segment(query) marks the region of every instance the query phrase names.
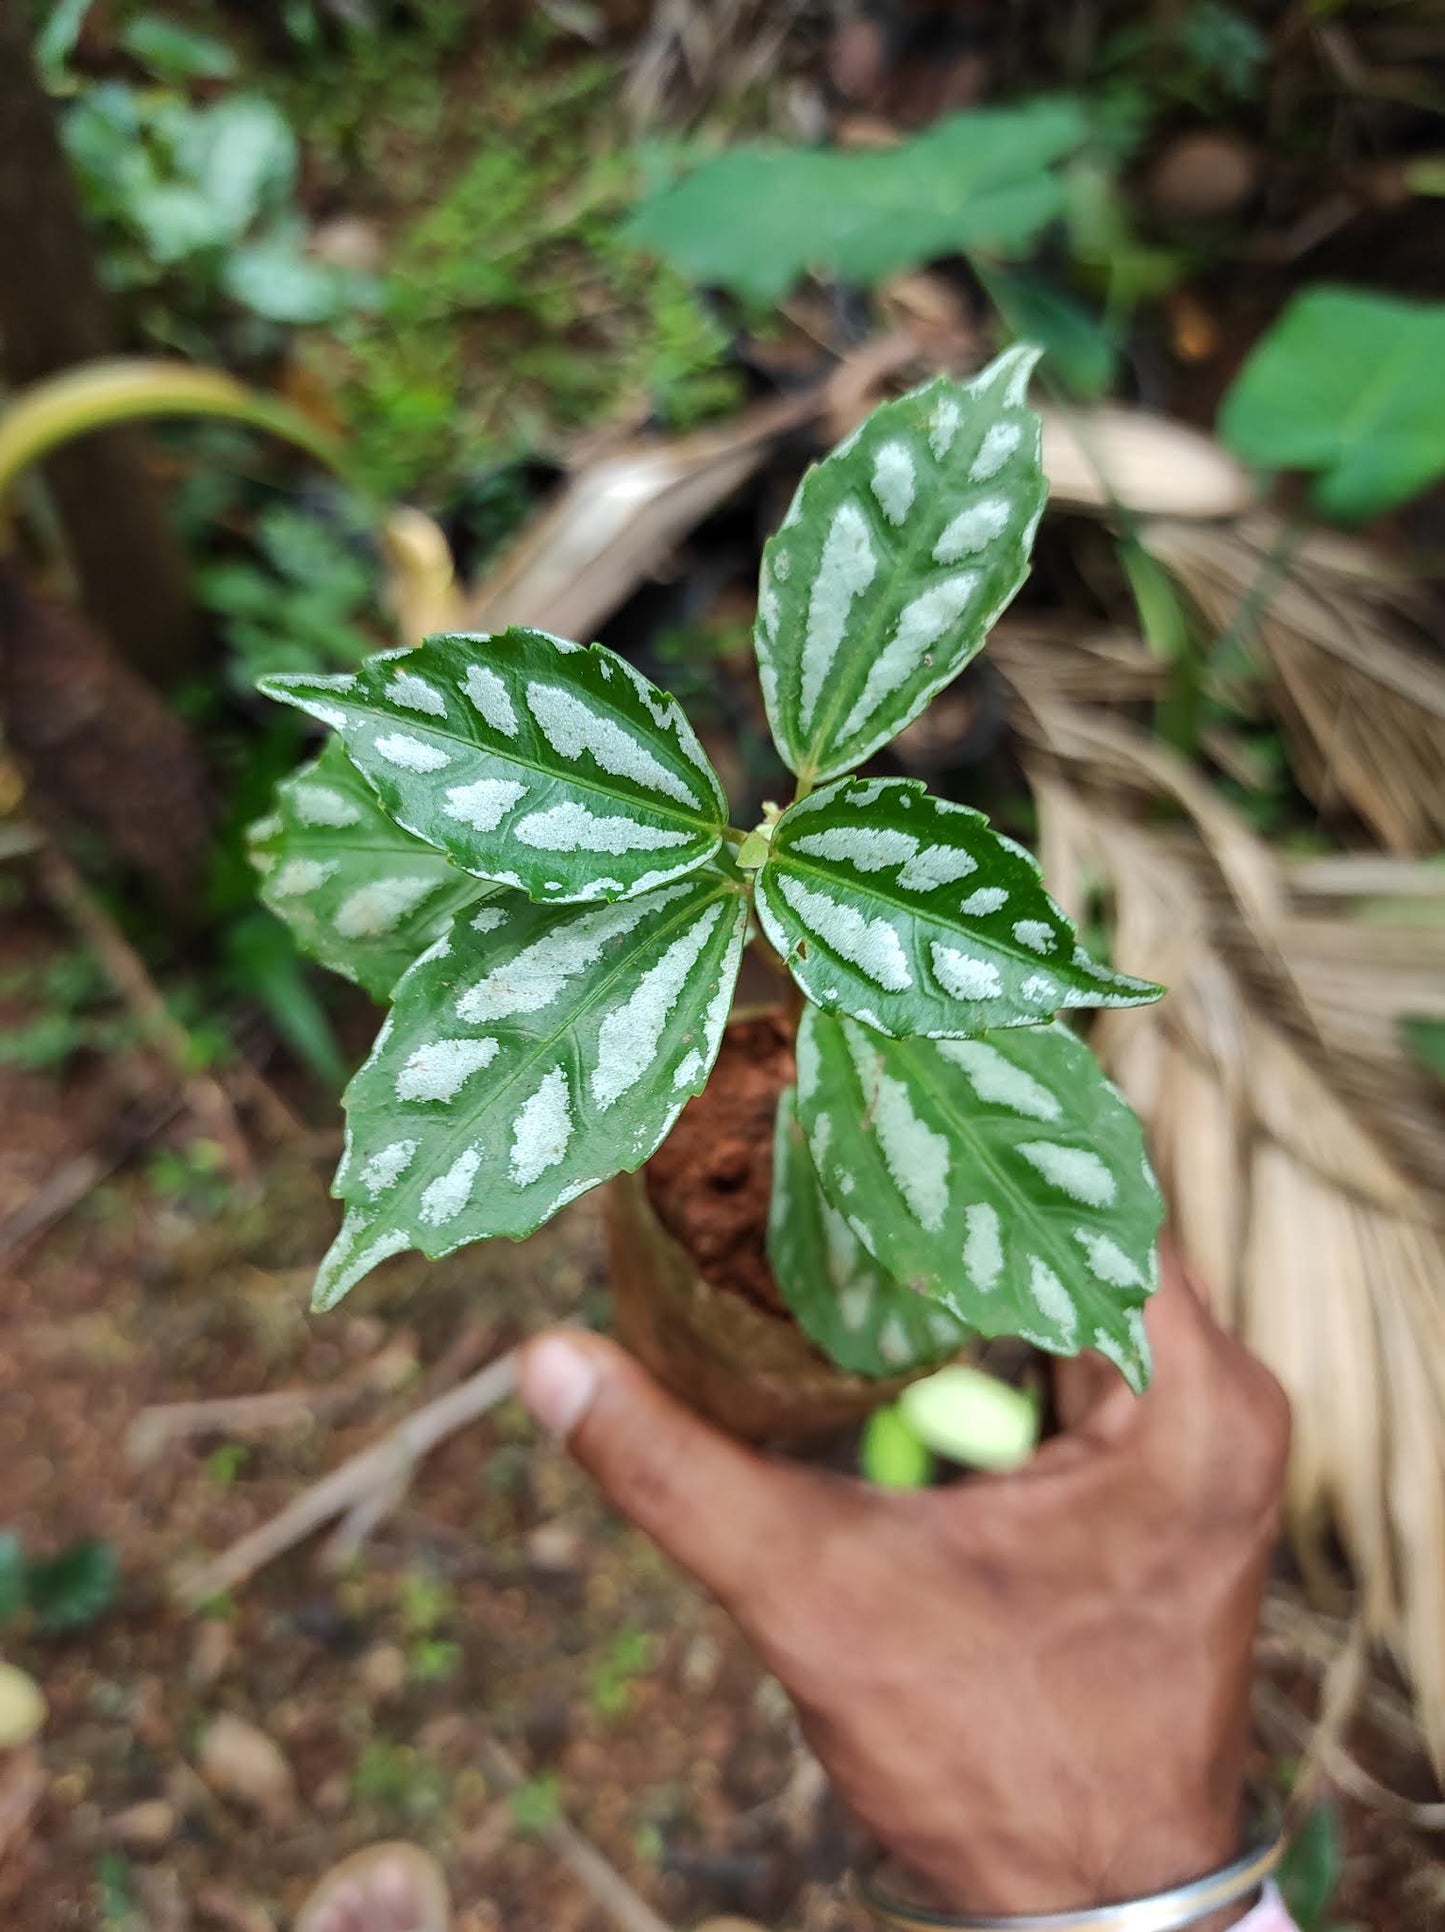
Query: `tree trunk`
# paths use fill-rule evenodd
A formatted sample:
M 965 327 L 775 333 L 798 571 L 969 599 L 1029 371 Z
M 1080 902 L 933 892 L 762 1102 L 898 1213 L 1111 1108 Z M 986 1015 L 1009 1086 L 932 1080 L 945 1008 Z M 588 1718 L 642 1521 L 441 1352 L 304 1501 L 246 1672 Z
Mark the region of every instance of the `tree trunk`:
M 9 385 L 18 388 L 77 363 L 114 353 L 110 317 L 50 103 L 33 63 L 27 29 L 31 10 L 16 0 L 0 0 L 0 263 L 0 366 Z M 136 669 L 161 685 L 173 681 L 192 661 L 198 634 L 184 553 L 167 520 L 160 491 L 147 469 L 142 442 L 133 430 L 109 429 L 55 455 L 44 465 L 84 604 L 98 628 Z
M 205 765 L 188 728 L 155 691 L 71 606 L 32 596 L 19 570 L 0 557 L 0 709 L 8 750 L 26 772 L 30 809 L 54 831 L 82 829 L 100 838 L 116 856 L 145 876 L 175 920 L 195 919 L 209 839 L 212 799 Z

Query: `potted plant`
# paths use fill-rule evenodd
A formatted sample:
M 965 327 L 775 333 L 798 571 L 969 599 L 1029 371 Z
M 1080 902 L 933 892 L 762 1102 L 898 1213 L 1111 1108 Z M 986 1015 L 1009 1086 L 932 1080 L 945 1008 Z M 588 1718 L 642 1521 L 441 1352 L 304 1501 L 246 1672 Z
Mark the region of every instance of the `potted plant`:
M 722 788 L 680 706 L 618 655 L 518 627 L 496 636 L 440 635 L 372 659 L 355 675 L 271 677 L 262 687 L 334 732 L 318 759 L 281 785 L 275 814 L 252 832 L 265 898 L 318 958 L 391 1002 L 388 1017 L 346 1096 L 347 1140 L 334 1186 L 347 1212 L 317 1278 L 315 1306 L 328 1309 L 384 1258 L 414 1247 L 434 1258 L 486 1237 L 523 1238 L 581 1193 L 610 1181 L 614 1284 L 623 1334 L 675 1386 L 745 1434 L 805 1434 L 868 1408 L 893 1379 L 925 1371 L 972 1336 L 1015 1335 L 1059 1355 L 1097 1347 L 1139 1388 L 1149 1372 L 1142 1322 L 1161 1208 L 1138 1123 L 1060 1012 L 1154 1000 L 1162 990 L 1093 960 L 1045 889 L 1035 860 L 968 807 L 929 795 L 918 781 L 853 775 L 968 664 L 1023 581 L 1046 490 L 1027 385 L 1038 352 L 1016 346 L 967 384 L 941 377 L 884 406 L 806 475 L 762 562 L 755 642 L 770 726 L 797 792 L 753 829 L 731 828 Z M 749 942 L 774 949 L 797 991 L 792 1010 L 727 1029 L 740 962 Z M 710 1220 L 702 1182 L 737 1199 Z

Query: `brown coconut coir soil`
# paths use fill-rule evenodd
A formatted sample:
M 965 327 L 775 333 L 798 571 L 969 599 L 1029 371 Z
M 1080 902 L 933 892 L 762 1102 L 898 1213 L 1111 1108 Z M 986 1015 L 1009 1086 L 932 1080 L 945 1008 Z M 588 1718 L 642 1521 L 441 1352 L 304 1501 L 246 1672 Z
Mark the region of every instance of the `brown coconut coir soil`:
M 795 1075 L 791 1025 L 782 1013 L 767 1013 L 735 1021 L 728 1029 L 706 1090 L 687 1104 L 674 1129 L 644 1169 L 649 1201 L 665 1229 L 687 1250 L 705 1281 L 773 1313 L 786 1312 L 765 1254 L 771 1179 L 774 1119 L 779 1096 Z

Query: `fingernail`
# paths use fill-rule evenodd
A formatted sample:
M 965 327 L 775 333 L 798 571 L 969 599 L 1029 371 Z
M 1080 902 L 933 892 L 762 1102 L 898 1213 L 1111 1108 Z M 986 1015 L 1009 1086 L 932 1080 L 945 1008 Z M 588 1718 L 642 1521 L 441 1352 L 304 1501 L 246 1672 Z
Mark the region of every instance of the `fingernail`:
M 587 1352 L 563 1337 L 553 1336 L 534 1344 L 523 1356 L 519 1390 L 523 1402 L 537 1421 L 552 1434 L 565 1440 L 580 1422 L 594 1400 L 598 1386 L 598 1373 Z

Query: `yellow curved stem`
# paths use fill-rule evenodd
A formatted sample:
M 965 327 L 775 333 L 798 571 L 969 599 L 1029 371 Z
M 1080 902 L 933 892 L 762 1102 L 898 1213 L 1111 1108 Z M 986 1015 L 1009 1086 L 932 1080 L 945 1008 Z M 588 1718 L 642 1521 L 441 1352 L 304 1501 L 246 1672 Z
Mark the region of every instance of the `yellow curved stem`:
M 348 474 L 342 443 L 286 402 L 250 388 L 223 372 L 163 360 L 116 358 L 85 364 L 30 386 L 16 394 L 0 416 L 0 508 L 23 472 L 64 443 L 99 429 L 140 419 L 171 415 L 219 418 L 249 424 L 296 444 L 338 475 Z

